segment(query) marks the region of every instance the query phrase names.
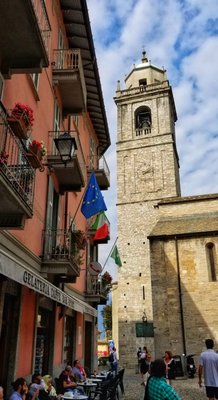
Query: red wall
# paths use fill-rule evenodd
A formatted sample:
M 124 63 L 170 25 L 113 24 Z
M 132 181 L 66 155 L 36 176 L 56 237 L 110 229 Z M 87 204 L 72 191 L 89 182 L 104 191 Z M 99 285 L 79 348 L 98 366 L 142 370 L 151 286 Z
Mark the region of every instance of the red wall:
M 17 377 L 23 376 L 27 375 L 32 374 L 32 369 L 33 347 L 33 342 L 35 327 L 35 314 L 36 300 L 36 296 L 35 292 L 27 288 L 23 287 L 22 294 L 22 300 L 20 322 L 19 331 L 18 350 L 17 355 L 18 353 L 17 367 L 16 371 Z
M 57 366 L 61 364 L 62 362 L 62 356 L 63 338 L 63 331 L 64 319 L 63 317 L 59 319 L 59 314 L 61 310 L 60 307 L 57 307 L 56 310 L 55 333 L 54 342 L 54 366 Z

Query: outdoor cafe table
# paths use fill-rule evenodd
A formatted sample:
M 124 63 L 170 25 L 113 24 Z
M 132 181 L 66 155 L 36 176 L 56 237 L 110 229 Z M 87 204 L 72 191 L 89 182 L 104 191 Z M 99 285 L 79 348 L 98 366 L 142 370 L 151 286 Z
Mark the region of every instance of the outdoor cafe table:
M 88 396 L 87 395 L 75 394 L 74 395 L 73 392 L 71 397 L 67 396 L 62 396 L 61 395 L 62 399 L 67 400 L 71 400 L 69 399 L 76 400 L 87 400 L 88 398 Z
M 100 379 L 101 381 L 105 379 L 106 379 L 107 376 L 105 375 L 91 375 L 91 379 L 93 380 L 96 379 Z
M 83 387 L 86 394 L 89 395 L 90 392 L 92 388 L 93 388 L 97 386 L 97 383 L 92 382 L 92 380 L 90 379 L 88 380 L 87 380 L 83 382 L 79 382 L 78 385 L 79 386 Z

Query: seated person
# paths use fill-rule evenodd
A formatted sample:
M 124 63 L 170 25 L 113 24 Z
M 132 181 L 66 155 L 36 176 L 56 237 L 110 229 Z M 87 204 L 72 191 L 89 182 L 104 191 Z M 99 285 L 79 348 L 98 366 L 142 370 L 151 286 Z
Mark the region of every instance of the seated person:
M 64 372 L 63 370 L 59 377 L 60 384 L 62 387 L 62 393 L 71 392 L 73 393 L 78 391 L 82 394 L 84 394 L 84 392 L 82 388 L 77 389 L 77 385 L 76 380 L 72 371 L 72 367 L 68 365 L 68 366 L 65 367 Z
M 39 400 L 51 400 L 51 398 L 55 399 L 60 400 L 61 396 L 62 395 L 57 395 L 56 389 L 55 388 L 52 383 L 52 378 L 50 375 L 46 375 L 42 377 L 45 383 L 45 388 L 44 390 L 40 390 L 39 395 Z
M 2 386 L 0 386 L 0 400 L 4 400 L 4 390 Z
M 37 373 L 36 373 L 32 375 L 32 381 L 29 387 L 29 391 L 30 393 L 34 393 L 37 390 L 44 390 L 45 388 L 45 384 L 44 380 L 43 380 L 41 375 Z
M 86 377 L 85 371 L 84 370 L 81 365 L 79 360 L 75 360 L 73 364 L 74 365 L 72 370 L 73 374 L 74 375 L 77 382 L 80 382 L 85 381 Z
M 37 389 L 31 396 L 28 392 L 28 388 L 26 380 L 24 378 L 20 377 L 21 378 L 17 378 L 15 382 L 12 383 L 13 390 L 14 390 L 10 397 L 10 400 L 18 400 L 23 399 L 23 400 L 27 398 L 30 400 L 35 400 L 37 397 L 39 392 Z

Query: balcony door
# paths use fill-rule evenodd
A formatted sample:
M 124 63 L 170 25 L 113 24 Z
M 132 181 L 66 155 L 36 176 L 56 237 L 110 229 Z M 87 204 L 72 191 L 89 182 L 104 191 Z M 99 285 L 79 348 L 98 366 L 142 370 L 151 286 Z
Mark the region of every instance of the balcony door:
M 46 224 L 45 240 L 44 247 L 44 254 L 51 255 L 55 253 L 55 249 L 57 244 L 56 242 L 57 238 L 58 220 L 59 204 L 59 195 L 55 190 L 51 176 L 50 178 L 49 176 L 48 193 L 47 209 Z

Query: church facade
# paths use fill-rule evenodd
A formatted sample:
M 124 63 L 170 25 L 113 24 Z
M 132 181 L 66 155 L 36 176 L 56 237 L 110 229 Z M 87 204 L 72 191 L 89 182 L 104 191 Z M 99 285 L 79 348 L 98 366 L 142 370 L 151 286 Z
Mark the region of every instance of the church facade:
M 141 63 L 133 68 L 125 80 L 125 89 L 121 90 L 119 81 L 114 99 L 117 106 L 117 186 L 118 246 L 123 265 L 119 270 L 118 281 L 113 287 L 112 299 L 113 313 L 113 335 L 119 351 L 119 356 L 122 366 L 130 366 L 136 355 L 137 347 L 146 345 L 154 357 L 162 356 L 165 350 L 171 350 L 173 354 L 199 354 L 204 346 L 204 339 L 209 336 L 218 342 L 218 319 L 216 311 L 216 300 L 218 292 L 218 264 L 217 257 L 218 235 L 218 194 L 185 197 L 181 197 L 179 173 L 179 160 L 176 144 L 175 123 L 177 118 L 172 89 L 167 79 L 166 71 L 149 62 L 144 51 Z

